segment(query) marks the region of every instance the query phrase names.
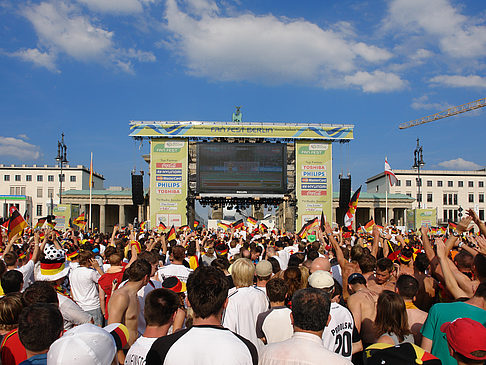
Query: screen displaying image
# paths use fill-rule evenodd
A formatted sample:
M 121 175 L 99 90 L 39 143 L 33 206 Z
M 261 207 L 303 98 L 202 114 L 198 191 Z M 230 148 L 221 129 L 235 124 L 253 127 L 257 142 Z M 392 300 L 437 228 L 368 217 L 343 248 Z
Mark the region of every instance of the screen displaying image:
M 197 168 L 198 180 L 197 191 L 201 193 L 244 193 L 281 194 L 286 192 L 286 144 L 268 143 L 198 143 Z

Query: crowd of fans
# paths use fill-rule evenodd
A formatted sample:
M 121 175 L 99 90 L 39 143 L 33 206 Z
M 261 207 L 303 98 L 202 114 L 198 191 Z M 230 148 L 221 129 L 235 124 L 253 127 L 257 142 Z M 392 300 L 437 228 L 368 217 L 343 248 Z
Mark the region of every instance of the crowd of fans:
M 115 226 L 111 235 L 69 228 L 65 231 L 27 228 L 9 239 L 7 231 L 2 231 L 0 270 L 0 356 L 2 365 L 26 364 L 294 364 L 485 364 L 486 357 L 486 225 L 469 209 L 467 217 L 445 232 L 422 227 L 419 231 L 401 231 L 395 227 L 373 227 L 371 232 L 347 232 L 324 221 L 309 228 L 305 235 L 253 226 L 223 229 L 186 228 L 175 233 Z

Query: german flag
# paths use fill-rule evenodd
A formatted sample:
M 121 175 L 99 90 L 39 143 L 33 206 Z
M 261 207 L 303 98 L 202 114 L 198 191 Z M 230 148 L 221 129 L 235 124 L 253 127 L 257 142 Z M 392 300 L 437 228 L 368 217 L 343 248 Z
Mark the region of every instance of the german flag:
M 260 223 L 259 227 L 260 231 L 265 232 L 267 229 L 268 231 L 268 227 L 263 223 Z
M 455 231 L 457 227 L 457 224 L 453 223 L 455 222 L 449 221 L 448 224 L 448 228 L 451 230 Z
M 194 220 L 193 225 L 194 230 L 195 229 L 199 226 L 200 222 L 196 220 Z
M 190 269 L 194 270 L 198 268 L 196 267 L 199 267 L 199 261 L 197 255 L 192 255 L 194 256 L 190 256 L 189 261 L 189 263 Z
M 167 229 L 167 228 L 163 222 L 159 222 L 158 229 L 159 232 L 161 232 Z
M 241 219 L 237 221 L 232 224 L 231 227 L 237 229 L 244 227 L 244 223 L 242 219 Z
M 184 231 L 190 228 L 189 227 L 188 225 L 182 225 L 184 226 L 180 226 L 178 229 L 178 231 Z
M 46 220 L 46 218 L 40 218 L 37 222 L 34 228 L 34 229 L 38 229 L 42 228 L 42 227 L 44 224 Z
M 299 238 L 304 239 L 307 235 L 307 229 L 308 223 L 307 223 L 303 225 L 301 229 L 298 233 Z
M 323 211 L 321 211 L 320 226 L 322 232 L 326 231 L 325 230 L 325 221 L 326 223 L 325 217 L 323 213 Z
M 173 224 L 172 226 L 168 233 L 167 240 L 168 241 L 174 240 L 178 237 L 176 235 L 176 231 Z
M 140 242 L 136 241 L 130 241 L 130 245 L 135 247 L 137 251 L 137 253 L 140 253 L 141 251 L 141 246 Z
M 257 220 L 254 217 L 250 216 L 248 217 L 247 218 L 247 222 L 250 224 L 255 225 L 257 224 Z
M 218 227 L 223 228 L 221 229 L 226 230 L 228 229 L 232 227 L 230 226 L 232 225 L 221 222 L 219 222 L 217 223 Z
M 75 219 L 74 219 L 73 223 L 76 225 L 81 226 L 79 225 L 84 225 L 86 224 L 85 213 L 83 212 Z
M 352 226 L 354 220 L 357 207 L 358 203 L 358 201 L 361 189 L 361 185 L 356 192 L 355 190 L 355 192 L 352 197 L 349 204 L 349 208 L 344 218 L 344 225 L 349 228 Z
M 375 224 L 374 219 L 372 219 L 367 223 L 366 223 L 364 227 L 363 227 L 366 232 L 371 233 L 373 229 L 373 227 Z
M 22 216 L 18 211 L 14 205 L 10 209 L 10 217 L 8 223 L 8 238 L 9 240 L 18 233 L 22 232 L 22 231 L 27 225 L 27 224 Z
M 146 221 L 144 221 L 140 223 L 140 229 L 143 231 L 145 231 L 146 223 Z
M 313 228 L 319 226 L 319 221 L 317 217 L 307 223 L 307 228 L 305 228 L 309 231 Z

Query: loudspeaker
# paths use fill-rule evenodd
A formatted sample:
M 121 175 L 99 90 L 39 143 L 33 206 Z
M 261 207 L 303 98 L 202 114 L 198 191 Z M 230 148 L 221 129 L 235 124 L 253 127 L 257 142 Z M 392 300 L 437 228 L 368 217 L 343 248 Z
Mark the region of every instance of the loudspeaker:
M 342 208 L 347 208 L 349 204 L 351 196 L 351 177 L 347 177 L 349 178 L 340 178 L 340 186 L 339 203 L 339 207 Z
M 144 203 L 143 184 L 143 175 L 138 175 L 132 174 L 132 200 L 134 205 L 141 205 Z

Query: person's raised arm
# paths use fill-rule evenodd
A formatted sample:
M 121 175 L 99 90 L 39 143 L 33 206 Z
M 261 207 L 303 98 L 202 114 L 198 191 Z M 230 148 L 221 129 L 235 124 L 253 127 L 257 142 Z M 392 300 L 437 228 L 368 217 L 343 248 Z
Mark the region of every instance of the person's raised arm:
M 41 251 L 40 252 L 39 240 L 39 234 L 40 233 L 36 232 L 34 234 L 34 250 L 32 256 L 32 260 L 34 263 L 35 264 L 38 260 L 39 262 Z
M 486 239 L 482 236 L 478 236 L 476 239 L 476 243 L 478 244 L 479 248 L 479 253 L 486 255 Z
M 344 256 L 343 252 L 339 244 L 334 237 L 332 229 L 327 221 L 325 224 L 325 232 L 330 242 L 336 253 L 336 258 L 342 270 L 346 264 L 346 260 Z
M 110 244 L 111 246 L 115 246 L 115 237 L 119 229 L 119 226 L 117 225 L 115 225 L 113 229 L 112 236 L 111 234 Z
M 468 295 L 465 291 L 460 288 L 449 266 L 449 260 L 447 256 L 446 246 L 443 241 L 438 237 L 435 241 L 437 250 L 437 254 L 446 286 L 455 299 L 466 297 L 468 297 Z
M 15 243 L 19 236 L 19 232 L 12 237 L 6 246 L 5 251 L 4 249 L 3 255 L 4 255 L 11 251 L 14 243 Z
M 470 217 L 463 217 L 457 225 L 455 229 L 457 233 L 454 233 L 460 235 L 466 231 L 468 227 L 472 220 L 472 218 Z M 453 234 L 452 233 L 446 243 L 446 252 L 450 252 L 454 246 L 458 238 L 458 237 Z
M 435 253 L 433 248 L 430 242 L 428 235 L 429 230 L 427 226 L 423 226 L 420 228 L 421 234 L 422 242 L 425 253 L 430 262 L 435 258 Z
M 378 253 L 379 247 L 380 236 L 380 232 L 377 225 L 375 224 L 372 229 L 373 241 L 371 250 L 371 254 L 376 258 Z
M 476 213 L 473 209 L 468 209 L 466 213 L 474 222 L 478 227 L 480 231 L 483 236 L 486 236 L 486 224 L 482 221 L 479 218 Z

